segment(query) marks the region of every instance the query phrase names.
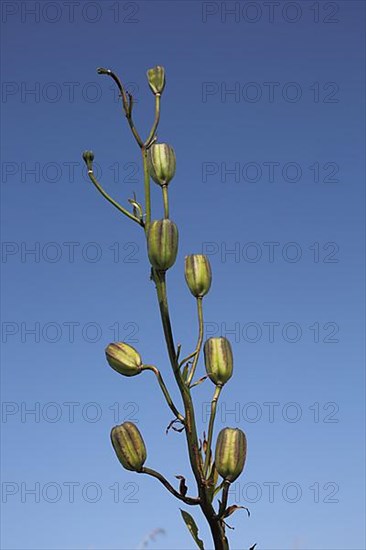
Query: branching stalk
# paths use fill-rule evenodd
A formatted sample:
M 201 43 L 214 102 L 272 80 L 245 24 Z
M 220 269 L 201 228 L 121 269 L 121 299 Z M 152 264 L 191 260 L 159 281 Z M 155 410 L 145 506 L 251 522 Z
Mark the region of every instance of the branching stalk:
M 149 475 L 159 480 L 175 497 L 189 505 L 196 505 L 200 504 L 200 498 L 195 498 L 184 496 L 174 489 L 174 488 L 164 476 L 158 472 L 150 468 L 143 467 L 140 473 L 144 473 Z
M 158 126 L 160 119 L 160 104 L 161 94 L 155 94 L 155 117 L 154 122 L 148 137 L 145 142 L 144 146 L 145 146 L 147 150 L 153 142 Z
M 131 130 L 140 148 L 142 148 L 144 144 L 134 124 L 132 116 L 132 110 L 133 102 L 131 98 L 129 103 L 126 91 L 119 78 L 114 72 L 109 69 L 100 68 L 96 71 L 100 74 L 104 74 L 109 76 L 113 79 L 117 86 L 119 90 L 122 100 L 122 104 L 124 112 Z
M 172 424 L 177 421 L 183 424 L 191 468 L 197 485 L 198 497 L 194 498 L 185 495 L 186 488 L 184 484 L 179 493 L 162 474 L 150 468 L 143 466 L 143 461 L 135 471 L 149 475 L 160 481 L 172 495 L 188 505 L 199 505 L 209 525 L 216 550 L 229 550 L 229 544 L 225 534 L 224 516 L 227 506 L 230 482 L 226 481 L 222 482 L 222 500 L 217 514 L 212 504 L 213 484 L 207 480 L 212 457 L 212 440 L 217 404 L 222 388 L 222 381 L 218 378 L 212 400 L 207 439 L 207 451 L 204 461 L 198 437 L 191 388 L 201 382 L 205 377 L 192 385 L 203 343 L 204 330 L 202 296 L 202 289 L 192 293 L 197 296 L 198 336 L 195 351 L 183 359 L 179 360 L 181 345 L 175 346 L 169 310 L 166 281 L 166 273 L 159 259 L 156 263 L 152 261 L 149 248 L 149 257 L 152 264 L 160 268 L 151 267 L 151 278 L 155 283 L 162 325 L 170 363 L 181 397 L 184 408 L 183 416 L 174 404 L 160 372 L 154 365 L 143 365 L 141 369 L 153 371 L 167 403 L 175 417 Z M 145 204 L 144 213 L 139 203 L 134 199 L 129 200 L 135 209 L 132 214 L 107 194 L 95 177 L 92 168 L 93 153 L 89 151 L 84 153 L 84 159 L 87 164 L 89 177 L 96 188 L 119 211 L 143 227 L 150 247 L 153 225 L 148 235 L 152 215 L 151 208 L 150 173 L 148 153 L 151 146 L 157 139 L 157 131 L 160 119 L 161 95 L 165 85 L 165 73 L 162 67 L 158 66 L 148 71 L 149 85 L 155 95 L 155 114 L 153 123 L 147 138 L 144 142 L 134 124 L 132 113 L 134 103 L 132 95 L 127 92 L 118 76 L 111 70 L 102 68 L 98 69 L 98 73 L 110 76 L 117 86 L 121 97 L 123 110 L 133 135 L 141 151 L 143 167 Z M 167 179 L 161 178 L 162 196 L 165 220 L 169 218 L 169 201 Z M 184 380 L 181 369 L 185 364 L 188 375 Z M 135 427 L 135 438 L 141 436 Z M 132 358 L 136 356 L 137 351 L 133 350 Z M 164 220 L 164 224 L 173 224 Z M 120 460 L 125 460 L 123 453 Z M 208 265 L 208 270 L 211 278 L 211 272 Z M 122 425 L 116 428 L 124 429 Z M 190 369 L 188 361 L 192 363 Z M 128 430 L 133 429 L 130 424 Z M 211 283 L 210 280 L 206 293 Z M 137 364 L 138 369 L 142 365 Z
M 143 168 L 144 176 L 144 182 L 145 204 L 145 210 L 146 214 L 145 225 L 145 232 L 147 232 L 149 225 L 151 221 L 151 204 L 150 181 L 150 176 L 148 166 L 147 149 L 143 146 L 142 151 Z
M 160 372 L 155 366 L 151 365 L 144 365 L 142 370 L 151 370 L 156 376 L 161 389 L 167 402 L 167 403 L 175 416 L 184 424 L 184 418 L 179 412 L 175 406 L 167 388 Z
M 204 332 L 203 315 L 203 309 L 202 298 L 200 297 L 196 299 L 197 305 L 197 309 L 199 324 L 199 334 L 195 352 L 194 353 L 194 358 L 191 370 L 188 376 L 187 381 L 187 385 L 189 386 L 195 373 L 196 368 L 200 353 L 202 345 Z
M 170 319 L 166 288 L 166 276 L 165 272 L 158 272 L 154 270 L 154 277 L 156 284 L 162 323 L 169 356 L 174 375 L 180 390 L 185 409 L 185 430 L 190 461 L 193 473 L 195 477 L 199 491 L 200 503 L 201 508 L 209 524 L 215 545 L 215 550 L 228 550 L 228 543 L 225 534 L 225 529 L 222 523 L 217 516 L 208 496 L 203 469 L 202 458 L 199 449 L 193 405 L 189 388 L 182 379 L 177 361 Z
M 88 170 L 88 175 L 90 179 L 99 192 L 114 206 L 122 213 L 140 225 L 144 227 L 144 222 L 128 211 L 123 207 L 108 194 L 102 187 L 96 178 L 92 170 Z
M 219 511 L 219 517 L 222 517 L 227 507 L 228 495 L 229 490 L 230 486 L 230 482 L 226 480 L 223 483 L 222 498 Z
M 217 404 L 222 388 L 222 386 L 217 385 L 215 388 L 214 395 L 211 404 L 211 410 L 210 415 L 208 432 L 207 441 L 207 449 L 204 467 L 204 475 L 207 476 L 208 471 L 210 463 L 211 453 L 212 440 L 214 424 L 216 413 Z

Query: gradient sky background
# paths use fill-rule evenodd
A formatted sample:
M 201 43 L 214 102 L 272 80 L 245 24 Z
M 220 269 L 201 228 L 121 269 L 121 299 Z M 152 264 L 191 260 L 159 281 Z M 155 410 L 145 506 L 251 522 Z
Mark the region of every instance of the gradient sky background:
M 364 3 L 360 1 L 275 3 L 271 12 L 267 2 L 106 2 L 2 2 L 3 132 L 2 182 L 3 205 L 2 416 L 2 548 L 7 549 L 134 549 L 153 529 L 165 529 L 148 548 L 189 549 L 195 546 L 179 515 L 179 503 L 154 480 L 122 470 L 108 441 L 111 427 L 126 420 L 137 421 L 148 447 L 148 465 L 163 472 L 173 482 L 175 474 L 186 474 L 190 494 L 194 494 L 182 433 L 163 433 L 172 417 L 150 372 L 127 381 L 105 365 L 104 347 L 117 338 L 137 347 L 146 362 L 158 365 L 179 404 L 169 368 L 141 230 L 105 202 L 87 180 L 80 154 L 93 148 L 105 188 L 125 205 L 134 190 L 142 200 L 142 177 L 138 150 L 124 120 L 110 79 L 96 75 L 97 66 L 113 68 L 136 96 L 135 121 L 144 136 L 153 120 L 153 97 L 146 84 L 145 71 L 158 63 L 166 67 L 167 83 L 163 98 L 159 139 L 174 145 L 178 167 L 170 192 L 172 217 L 181 229 L 178 261 L 167 277 L 175 337 L 188 355 L 196 341 L 195 303 L 185 285 L 182 267 L 185 254 L 209 252 L 213 273 L 212 290 L 204 301 L 207 336 L 226 334 L 231 340 L 235 357 L 235 376 L 223 391 L 215 432 L 227 425 L 244 429 L 248 439 L 247 466 L 234 489 L 233 503 L 250 507 L 250 519 L 243 510 L 230 518 L 232 548 L 243 549 L 257 542 L 260 550 L 364 549 L 364 498 L 363 233 L 364 221 Z M 208 380 L 195 390 L 200 433 L 207 428 L 206 405 L 214 389 Z M 154 217 L 162 216 L 159 189 L 153 184 Z M 210 539 L 199 510 L 193 512 L 208 548 Z M 224 11 L 236 5 L 235 15 Z M 237 175 L 224 172 L 236 167 Z

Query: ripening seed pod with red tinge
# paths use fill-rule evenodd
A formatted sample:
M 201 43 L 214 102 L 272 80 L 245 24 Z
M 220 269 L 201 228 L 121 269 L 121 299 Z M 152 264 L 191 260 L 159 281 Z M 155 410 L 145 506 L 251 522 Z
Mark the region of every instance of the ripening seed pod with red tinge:
M 132 471 L 140 472 L 147 458 L 146 447 L 140 432 L 135 424 L 131 422 L 124 422 L 123 424 L 115 426 L 111 431 L 111 440 L 113 447 L 120 462 L 125 469 Z
M 123 342 L 119 342 L 115 343 L 110 343 L 105 350 L 106 357 L 109 365 L 117 372 L 125 376 L 134 376 L 140 373 L 142 369 L 142 361 L 140 355 L 135 348 Z

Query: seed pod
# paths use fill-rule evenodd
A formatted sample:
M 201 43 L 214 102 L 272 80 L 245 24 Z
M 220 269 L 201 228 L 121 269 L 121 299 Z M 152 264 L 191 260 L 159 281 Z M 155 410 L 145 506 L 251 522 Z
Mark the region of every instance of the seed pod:
M 233 369 L 233 357 L 230 342 L 224 337 L 212 337 L 207 339 L 204 345 L 204 360 L 207 374 L 214 384 L 219 385 L 223 385 L 231 378 Z
M 242 472 L 245 464 L 247 448 L 247 444 L 246 437 L 243 431 L 237 428 L 223 428 L 220 432 L 217 438 L 215 453 L 215 466 L 220 475 L 227 481 L 232 482 L 236 480 Z
M 155 66 L 147 71 L 147 75 L 148 81 L 150 88 L 154 94 L 160 94 L 163 92 L 165 85 L 165 72 L 164 67 L 160 66 Z
M 136 349 L 129 345 L 123 342 L 118 342 L 116 343 L 110 343 L 105 350 L 107 361 L 112 368 L 119 373 L 126 376 L 134 376 L 140 373 L 142 369 L 142 361 L 140 356 Z
M 84 151 L 83 155 L 83 159 L 87 166 L 88 170 L 92 170 L 92 165 L 94 158 L 94 154 L 92 151 L 86 150 L 88 151 Z
M 161 220 L 156 220 L 151 222 L 148 229 L 147 238 L 148 255 L 152 267 L 159 271 L 165 271 L 171 267 L 175 262 L 178 249 L 178 230 L 175 223 L 168 219 L 163 219 Z
M 165 143 L 154 143 L 148 150 L 148 162 L 150 175 L 154 182 L 161 186 L 168 185 L 172 178 L 174 177 L 176 168 L 176 159 L 174 149 L 169 145 Z
M 147 458 L 146 448 L 141 434 L 136 425 L 130 422 L 124 422 L 123 424 L 115 426 L 111 431 L 111 441 L 117 456 L 120 462 L 125 469 L 132 471 L 140 472 Z
M 212 276 L 210 264 L 207 255 L 193 254 L 185 257 L 185 278 L 188 286 L 192 294 L 197 298 L 201 298 L 207 294 L 211 286 Z

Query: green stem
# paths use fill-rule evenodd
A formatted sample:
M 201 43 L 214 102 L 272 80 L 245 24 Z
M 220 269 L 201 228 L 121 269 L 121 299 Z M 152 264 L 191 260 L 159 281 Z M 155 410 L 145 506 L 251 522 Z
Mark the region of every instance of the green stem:
M 154 122 L 149 135 L 145 142 L 144 146 L 148 149 L 152 143 L 160 120 L 160 104 L 161 94 L 155 94 L 155 117 Z
M 147 149 L 144 147 L 142 147 L 143 170 L 144 172 L 144 181 L 145 203 L 145 210 L 146 214 L 145 227 L 145 232 L 147 232 L 149 225 L 151 221 L 151 205 L 150 182 L 150 178 L 148 166 Z
M 197 343 L 193 362 L 191 370 L 187 379 L 187 385 L 189 386 L 191 382 L 194 375 L 202 346 L 204 329 L 203 324 L 203 314 L 202 297 L 197 297 L 197 309 L 199 324 L 199 334 Z
M 154 281 L 156 285 L 163 328 L 169 356 L 174 375 L 180 390 L 185 409 L 185 430 L 191 467 L 198 487 L 200 502 L 200 506 L 209 524 L 211 532 L 215 545 L 215 550 L 228 550 L 229 546 L 225 534 L 225 530 L 212 505 L 208 496 L 203 473 L 202 457 L 200 453 L 193 406 L 190 390 L 188 386 L 182 380 L 177 359 L 171 325 L 167 297 L 165 272 L 160 272 L 153 270 Z
M 218 515 L 220 516 L 218 517 L 222 517 L 227 507 L 228 495 L 229 490 L 230 486 L 230 482 L 226 480 L 225 479 L 223 486 L 222 495 L 222 499 Z
M 123 85 L 121 81 L 115 73 L 109 69 L 100 68 L 96 71 L 100 74 L 104 74 L 109 76 L 113 79 L 117 86 L 119 90 L 122 99 L 122 103 L 123 109 L 129 125 L 134 136 L 141 149 L 144 144 L 134 124 L 132 117 L 132 96 L 130 96 L 130 106 L 128 103 L 127 95 Z
M 131 112 L 130 110 L 127 114 L 126 112 L 126 117 L 131 130 L 137 142 L 141 149 L 143 146 L 143 142 L 136 129 L 133 121 Z
M 164 209 L 164 218 L 169 218 L 169 206 L 168 191 L 168 187 L 167 185 L 163 185 L 162 188 L 163 199 Z
M 147 467 L 143 467 L 140 473 L 144 473 L 149 475 L 157 479 L 177 498 L 189 505 L 196 505 L 200 504 L 200 498 L 195 498 L 184 496 L 174 489 L 174 488 L 163 475 L 156 471 L 152 469 Z
M 189 355 L 187 356 L 179 362 L 179 368 L 183 366 L 185 363 L 196 355 L 196 351 L 193 352 Z
M 174 415 L 183 423 L 184 423 L 184 418 L 179 412 L 175 406 L 170 395 L 168 390 L 163 380 L 162 376 L 160 372 L 155 366 L 151 365 L 143 365 L 142 369 L 145 370 L 151 370 L 156 376 L 161 389 L 168 404 Z
M 204 475 L 207 476 L 208 469 L 210 464 L 211 450 L 213 431 L 214 423 L 216 414 L 217 402 L 221 393 L 222 387 L 218 385 L 215 389 L 214 395 L 211 404 L 211 411 L 210 415 L 208 432 L 207 441 L 207 449 L 204 467 Z
M 144 226 L 144 222 L 135 216 L 124 208 L 117 202 L 112 198 L 110 196 L 102 187 L 95 177 L 93 172 L 92 170 L 88 170 L 88 175 L 90 179 L 99 192 L 114 206 L 121 212 L 128 217 L 140 225 Z
M 175 378 L 181 394 L 185 409 L 185 429 L 190 459 L 194 475 L 199 485 L 203 477 L 202 461 L 199 449 L 198 438 L 196 429 L 193 405 L 189 389 L 182 380 L 176 355 L 174 340 L 172 332 L 168 303 L 166 285 L 166 276 L 165 272 L 160 272 L 153 270 L 156 285 L 160 311 L 168 353 L 173 372 Z

